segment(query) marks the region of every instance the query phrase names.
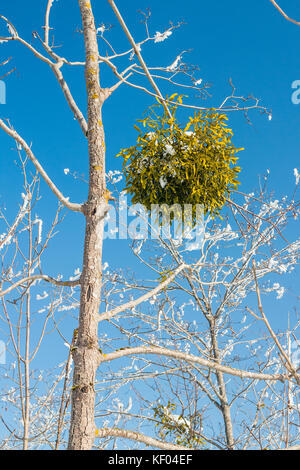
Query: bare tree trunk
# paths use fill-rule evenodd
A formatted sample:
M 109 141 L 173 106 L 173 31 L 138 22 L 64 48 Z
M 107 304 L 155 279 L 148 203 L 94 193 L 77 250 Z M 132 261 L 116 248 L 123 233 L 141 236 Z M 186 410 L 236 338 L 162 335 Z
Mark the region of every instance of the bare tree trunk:
M 99 54 L 94 19 L 90 2 L 86 0 L 79 0 L 84 34 L 86 63 L 85 68 L 85 75 L 88 99 L 88 137 L 89 159 L 89 191 L 88 200 L 84 207 L 86 222 L 84 253 L 81 281 L 81 292 L 78 335 L 76 345 L 73 352 L 74 366 L 72 401 L 71 424 L 69 438 L 69 450 L 84 450 L 92 447 L 95 436 L 94 409 L 95 395 L 94 386 L 96 370 L 99 363 L 97 316 L 99 309 L 102 279 L 102 258 L 103 224 L 105 197 L 105 151 L 104 134 L 101 116 L 101 110 L 104 99 L 104 92 L 100 87 L 98 58 Z
M 218 384 L 221 406 L 221 410 L 223 417 L 224 425 L 225 429 L 226 441 L 228 449 L 233 450 L 234 448 L 234 442 L 232 422 L 231 415 L 230 407 L 228 404 L 225 381 L 223 372 L 216 370 L 216 375 Z M 214 357 L 217 363 L 221 363 L 219 349 L 217 339 L 215 332 L 215 326 L 214 321 L 210 320 L 210 334 L 211 338 Z
M 226 442 L 228 449 L 233 450 L 234 448 L 234 440 L 230 406 L 228 404 L 226 389 L 226 385 L 224 379 L 224 373 L 220 370 L 215 370 L 218 385 L 221 410 L 223 417 L 226 438 Z M 205 316 L 209 324 L 213 355 L 216 363 L 221 365 L 220 354 L 217 338 L 216 331 L 216 326 L 214 317 L 208 303 L 205 302 L 205 306 L 208 311 L 209 315 L 205 314 Z M 204 312 L 203 307 L 200 301 L 196 290 L 191 278 L 188 274 L 186 277 L 190 285 L 195 299 L 198 305 L 202 312 Z M 178 263 L 178 256 L 176 260 Z
M 28 291 L 26 295 L 26 331 L 25 348 L 24 369 L 25 403 L 24 407 L 25 411 L 24 422 L 23 449 L 24 450 L 28 450 L 29 438 L 30 412 L 30 337 L 31 315 L 31 304 L 30 283 L 28 283 Z M 29 247 L 28 250 L 28 276 L 32 275 L 31 274 L 32 266 L 32 229 L 31 210 L 31 206 L 28 214 Z

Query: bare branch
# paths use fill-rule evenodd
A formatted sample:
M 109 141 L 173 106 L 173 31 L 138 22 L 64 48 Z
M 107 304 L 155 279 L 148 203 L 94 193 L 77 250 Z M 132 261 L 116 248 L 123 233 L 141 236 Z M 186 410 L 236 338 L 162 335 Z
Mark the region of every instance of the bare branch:
M 24 198 L 24 201 L 22 206 L 14 222 L 10 228 L 9 228 L 8 232 L 1 241 L 0 244 L 0 248 L 9 242 L 9 241 L 13 235 L 17 227 L 22 220 L 26 213 L 26 211 L 28 200 L 27 198 Z
M 51 68 L 56 77 L 59 84 L 63 92 L 68 104 L 80 126 L 85 136 L 87 135 L 88 128 L 86 120 L 77 105 L 75 101 L 65 80 L 61 71 L 62 62 L 51 65 Z
M 263 320 L 275 343 L 280 353 L 280 356 L 283 361 L 284 365 L 295 378 L 298 384 L 300 384 L 300 378 L 295 369 L 289 358 L 283 349 L 277 337 L 273 331 L 265 314 L 262 305 L 260 292 L 257 279 L 256 272 L 256 267 L 254 259 L 253 261 L 253 270 L 256 288 L 257 297 L 258 301 L 258 307 L 262 317 L 261 319 Z
M 34 155 L 32 151 L 28 145 L 25 141 L 13 128 L 6 125 L 3 120 L 0 119 L 0 127 L 10 136 L 17 142 L 22 146 L 27 155 L 34 165 L 39 173 L 45 181 L 52 191 L 64 206 L 73 211 L 82 212 L 82 204 L 72 203 L 65 197 L 63 195 L 53 182 L 49 177 L 43 168 Z
M 271 2 L 284 18 L 289 21 L 297 25 L 300 25 L 300 22 L 297 21 L 289 17 L 282 9 L 275 0 L 270 0 Z
M 280 449 L 280 450 L 293 451 L 298 450 L 299 452 L 300 448 L 300 445 L 295 445 L 297 446 L 293 446 L 285 448 Z
M 98 316 L 98 321 L 108 320 L 117 314 L 123 312 L 124 310 L 133 308 L 142 303 L 148 300 L 169 285 L 181 271 L 187 267 L 187 265 L 183 264 L 176 269 L 170 277 L 153 289 L 147 293 L 137 299 L 128 302 L 114 309 L 107 312 L 103 313 Z
M 45 29 L 44 33 L 45 37 L 45 41 L 44 41 L 47 46 L 49 46 L 49 28 L 50 30 L 49 21 L 50 11 L 54 0 L 48 0 L 45 16 L 45 25 L 44 29 Z
M 131 44 L 138 59 L 149 81 L 155 92 L 158 96 L 165 108 L 170 118 L 172 117 L 165 100 L 148 69 L 148 68 L 130 32 L 113 0 L 108 0 L 108 1 L 120 23 L 122 28 Z
M 205 359 L 178 351 L 155 346 L 141 346 L 139 347 L 135 347 L 118 350 L 108 354 L 101 354 L 100 363 L 104 362 L 108 362 L 118 358 L 134 354 L 156 354 L 182 360 L 186 362 L 199 364 L 210 369 L 239 377 L 243 379 L 246 378 L 270 381 L 283 381 L 286 377 L 280 374 L 267 374 L 247 371 L 233 368 L 229 366 L 222 365 L 209 360 Z
M 11 35 L 12 36 L 8 36 L 0 37 L 0 40 L 5 41 L 17 41 L 19 42 L 29 49 L 37 57 L 41 60 L 49 65 L 53 64 L 51 60 L 46 57 L 34 48 L 34 47 L 19 36 L 17 31 L 13 24 L 5 17 L 2 15 L 0 15 L 0 19 L 1 17 L 6 23 L 9 28 Z
M 63 286 L 72 287 L 76 286 L 80 284 L 80 279 L 72 281 L 59 281 L 49 276 L 40 274 L 38 275 L 34 275 L 26 277 L 22 279 L 21 279 L 5 290 L 4 291 L 0 291 L 0 298 L 6 295 L 16 288 L 23 284 L 27 282 L 33 282 L 39 280 L 43 280 L 47 282 L 51 283 L 57 286 Z
M 34 33 L 40 40 L 44 48 L 47 52 L 54 60 L 54 63 L 48 58 L 35 49 L 32 45 L 19 36 L 16 29 L 8 19 L 1 15 L 0 16 L 10 27 L 10 29 L 14 34 L 9 37 L 1 37 L 0 40 L 9 41 L 16 40 L 26 47 L 38 58 L 49 65 L 55 75 L 69 106 L 80 125 L 85 137 L 87 134 L 87 124 L 83 115 L 79 109 L 61 72 L 61 68 L 64 63 L 69 63 L 66 59 L 62 58 L 55 54 L 49 44 L 49 19 L 50 11 L 53 1 L 54 0 L 48 0 L 47 8 L 45 18 L 45 41 L 43 42 L 37 33 Z
M 141 442 L 149 446 L 161 449 L 168 450 L 193 450 L 186 447 L 180 446 L 175 445 L 170 443 L 166 443 L 140 433 L 128 430 L 116 428 L 103 428 L 96 431 L 96 437 L 101 438 L 110 436 L 115 437 L 119 437 Z

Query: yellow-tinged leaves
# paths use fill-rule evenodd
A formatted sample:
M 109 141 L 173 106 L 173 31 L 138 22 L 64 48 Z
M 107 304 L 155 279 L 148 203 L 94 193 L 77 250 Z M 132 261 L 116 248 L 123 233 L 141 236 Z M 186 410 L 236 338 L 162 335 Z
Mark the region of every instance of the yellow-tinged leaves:
M 111 198 L 111 193 L 107 188 L 104 193 L 104 198 L 106 202 L 107 204 Z
M 169 277 L 172 272 L 172 269 L 167 269 L 161 272 L 160 273 L 160 277 L 159 281 L 161 282 L 165 281 Z
M 178 93 L 176 93 L 172 94 L 169 98 L 168 96 L 168 101 L 174 101 L 174 100 L 176 97 L 177 95 L 178 97 Z
M 188 131 L 193 122 L 191 119 L 190 121 L 186 126 L 184 130 L 185 132 Z
M 195 220 L 195 209 L 198 204 L 203 205 L 205 213 L 209 212 L 212 217 L 219 215 L 227 197 L 238 184 L 237 176 L 241 169 L 236 164 L 237 160 L 236 153 L 241 150 L 234 147 L 231 141 L 232 131 L 226 127 L 227 116 L 212 109 L 195 113 L 185 126 L 180 126 L 175 117 L 176 105 L 169 106 L 173 116 L 171 120 L 161 104 L 150 107 L 146 116 L 142 119 L 138 120 L 146 130 L 134 127 L 139 132 L 136 145 L 123 150 L 119 153 L 124 159 L 123 163 L 126 180 L 126 191 L 131 194 L 133 203 L 140 203 L 150 209 L 152 204 L 172 206 L 175 202 L 180 205 L 191 204 L 193 208 L 193 220 Z M 166 102 L 175 100 L 176 94 L 168 98 Z M 171 214 L 171 219 L 176 218 L 178 214 Z M 162 109 L 163 115 L 159 114 L 157 108 Z M 179 102 L 182 97 L 176 97 Z
M 207 445 L 205 439 L 199 437 L 199 432 L 196 431 L 199 427 L 199 417 L 197 420 L 197 415 L 184 417 L 184 414 L 174 414 L 177 407 L 174 403 L 168 401 L 167 405 L 157 404 L 159 406 L 153 407 L 154 415 L 156 422 L 155 426 L 156 426 L 159 437 L 163 440 L 167 438 L 178 445 L 184 445 L 185 447 L 195 449 Z

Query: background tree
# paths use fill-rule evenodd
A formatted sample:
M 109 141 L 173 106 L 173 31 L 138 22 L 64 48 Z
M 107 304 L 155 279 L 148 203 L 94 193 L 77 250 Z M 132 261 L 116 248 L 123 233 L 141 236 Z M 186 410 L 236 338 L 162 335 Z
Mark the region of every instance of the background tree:
M 131 300 L 126 305 L 127 313 L 116 307 L 101 316 L 121 332 L 122 350 L 109 353 L 110 339 L 105 339 L 105 361 L 134 353 L 135 359 L 123 374 L 125 388 L 132 381 L 133 402 L 141 401 L 141 407 L 149 410 L 152 396 L 154 414 L 149 419 L 157 418 L 159 435 L 165 439 L 170 436 L 179 443 L 200 448 L 204 446 L 233 449 L 294 447 L 298 442 L 297 423 L 299 419 L 298 399 L 299 381 L 299 366 L 297 332 L 299 324 L 298 314 L 284 315 L 280 322 L 282 328 L 274 331 L 272 327 L 272 315 L 265 314 L 263 305 L 270 296 L 276 296 L 275 302 L 285 294 L 285 287 L 276 279 L 293 272 L 299 261 L 299 241 L 286 242 L 284 236 L 300 211 L 284 197 L 282 201 L 274 200 L 264 191 L 256 195 L 240 195 L 244 202 L 236 205 L 247 212 L 249 218 L 242 223 L 236 223 L 237 209 L 223 222 L 208 221 L 204 236 L 204 243 L 198 246 L 185 240 L 161 238 L 150 252 L 138 242 L 133 247 L 135 255 L 157 276 L 175 270 L 176 266 L 185 264 L 185 268 L 173 281 L 160 292 L 153 290 L 149 305 Z M 116 272 L 109 275 L 113 281 L 105 285 L 106 299 L 111 303 L 120 296 L 134 297 L 134 290 L 146 289 L 144 281 L 133 280 L 129 286 L 128 276 Z M 144 355 L 145 350 L 160 353 L 166 356 L 161 360 Z M 139 380 L 146 382 L 148 393 L 142 392 L 145 383 L 138 385 L 135 369 L 137 365 L 141 372 Z M 205 368 L 206 361 L 213 366 Z M 227 366 L 218 368 L 216 364 Z
M 148 26 L 149 12 L 143 16 L 146 33 L 145 40 L 136 43 L 114 2 L 108 1 L 130 44 L 128 50 L 117 52 L 108 42 L 104 34 L 108 28 L 104 25 L 96 26 L 90 2 L 79 0 L 85 51 L 85 61 L 72 61 L 59 54 L 50 25 L 50 13 L 54 1 L 49 0 L 46 5 L 43 37 L 37 32 L 32 33 L 37 46 L 22 38 L 11 20 L 1 15 L 4 25 L 10 33 L 0 37 L 1 42 L 18 42 L 51 68 L 56 78 L 88 144 L 89 169 L 88 200 L 82 204 L 71 202 L 62 193 L 36 157 L 31 146 L 6 120 L 0 120 L 0 127 L 21 146 L 27 157 L 62 205 L 74 213 L 81 212 L 85 218 L 85 235 L 82 267 L 79 280 L 71 281 L 80 287 L 79 312 L 79 322 L 69 340 L 74 361 L 69 440 L 68 449 L 90 449 L 95 438 L 120 437 L 132 439 L 154 447 L 171 448 L 195 445 L 195 433 L 190 437 L 179 437 L 176 444 L 166 443 L 168 423 L 162 414 L 156 422 L 161 428 L 160 440 L 142 433 L 144 423 L 150 420 L 138 411 L 140 425 L 134 430 L 117 428 L 114 420 L 111 427 L 103 426 L 97 430 L 95 423 L 95 395 L 97 390 L 96 373 L 100 363 L 102 375 L 106 363 L 126 357 L 141 357 L 147 364 L 153 362 L 145 358 L 156 356 L 158 361 L 180 361 L 180 370 L 185 365 L 193 364 L 212 373 L 215 381 L 212 386 L 224 421 L 226 438 L 222 441 L 205 435 L 199 438 L 230 448 L 237 446 L 233 432 L 224 374 L 249 380 L 277 382 L 285 380 L 291 389 L 298 380 L 298 374 L 290 358 L 284 356 L 281 350 L 282 346 L 275 343 L 281 354 L 283 371 L 270 367 L 268 363 L 251 371 L 243 368 L 230 366 L 224 361 L 217 339 L 218 328 L 217 321 L 222 311 L 221 304 L 213 316 L 211 304 L 198 299 L 197 288 L 202 291 L 206 281 L 197 279 L 198 268 L 202 268 L 201 258 L 194 264 L 182 259 L 173 247 L 166 247 L 172 255 L 173 263 L 167 268 L 163 263 L 154 289 L 146 288 L 146 294 L 114 307 L 106 290 L 103 298 L 103 312 L 99 312 L 103 284 L 102 251 L 104 218 L 109 208 L 108 204 L 112 197 L 106 186 L 105 153 L 105 143 L 102 119 L 102 105 L 124 83 L 158 99 L 168 114 L 170 105 L 175 103 L 166 99 L 160 91 L 156 81 L 167 82 L 168 86 L 181 86 L 198 91 L 204 97 L 208 88 L 194 77 L 195 67 L 184 64 L 182 59 L 183 51 L 169 67 L 148 68 L 141 54 L 141 47 L 147 42 L 162 42 L 180 25 L 172 25 L 163 32 L 150 35 Z M 170 343 L 156 345 L 140 337 L 138 343 L 132 346 L 131 319 L 129 315 L 130 326 L 122 327 L 122 337 L 125 341 L 124 349 L 119 347 L 122 342 L 120 336 L 110 336 L 116 327 L 115 320 L 120 313 L 130 311 L 161 293 L 167 295 L 177 278 L 184 280 L 207 321 L 208 350 L 194 352 L 178 349 L 175 329 L 175 348 L 173 329 L 170 333 Z M 86 113 L 81 112 L 61 71 L 68 66 L 84 68 L 87 97 Z M 213 107 L 217 112 L 242 111 L 246 114 L 251 108 L 267 112 L 256 99 L 237 96 L 233 85 L 232 92 L 218 105 Z M 269 230 L 276 230 L 277 225 L 270 218 L 255 214 L 236 202 L 230 201 L 234 219 L 238 214 L 256 233 L 260 233 L 259 221 L 264 220 Z M 107 88 L 101 87 L 99 65 L 105 65 L 119 80 Z M 44 273 L 41 278 L 58 287 L 67 287 L 70 282 L 55 279 Z M 99 348 L 98 323 L 105 320 L 108 338 L 100 336 L 101 343 Z M 207 108 L 186 102 L 181 104 L 182 110 L 203 110 Z M 249 281 L 252 289 L 259 293 L 259 288 L 255 281 L 256 268 L 252 268 Z M 1 296 L 7 295 L 20 285 L 17 280 L 8 288 L 4 284 Z M 28 413 L 24 420 L 24 446 L 28 446 Z M 128 382 L 125 372 L 117 366 L 116 376 Z M 240 226 L 241 222 L 236 221 L 242 240 L 248 232 Z M 25 381 L 28 376 L 28 348 L 25 357 Z M 115 380 L 112 389 L 114 394 L 125 381 L 121 380 L 119 385 Z M 112 392 L 100 399 L 101 406 L 105 406 Z M 25 283 L 35 281 L 30 268 Z M 103 48 L 111 49 L 106 55 L 99 51 L 99 42 Z M 285 212 L 296 211 L 295 204 L 289 204 Z M 190 82 L 177 83 L 181 75 L 184 79 L 189 78 Z M 140 78 L 147 79 L 151 87 L 147 88 L 147 82 L 141 84 Z M 208 284 L 213 289 L 216 281 L 209 279 Z M 196 431 L 202 433 L 202 426 L 198 422 Z M 107 353 L 104 347 L 108 345 L 114 351 Z M 173 300 L 167 298 L 163 300 L 172 306 Z M 58 422 L 60 427 L 62 415 L 59 411 Z M 219 283 L 226 287 L 226 282 L 223 278 Z M 266 318 L 261 310 L 263 321 L 267 326 Z M 137 323 L 132 327 L 138 330 L 141 326 Z M 115 65 L 120 58 L 124 65 Z M 116 421 L 120 421 L 120 406 Z M 227 302 L 226 288 L 223 304 Z M 236 290 L 234 277 L 232 291 Z M 156 373 L 152 371 L 150 376 L 154 377 Z M 115 415 L 111 409 L 109 416 Z M 134 289 L 141 290 L 138 284 Z M 188 293 L 184 284 L 183 291 Z M 134 316 L 135 323 L 139 317 Z

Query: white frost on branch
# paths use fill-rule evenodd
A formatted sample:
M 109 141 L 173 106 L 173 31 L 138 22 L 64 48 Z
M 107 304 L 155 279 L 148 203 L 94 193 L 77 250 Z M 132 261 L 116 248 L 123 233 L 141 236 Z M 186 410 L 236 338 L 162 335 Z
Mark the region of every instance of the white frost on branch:
M 277 295 L 276 299 L 281 299 L 283 297 L 285 290 L 285 288 L 278 283 L 273 283 L 273 286 L 270 288 L 265 289 L 266 292 L 270 292 L 274 291 L 278 294 Z
M 72 281 L 76 280 L 80 277 L 81 273 L 81 272 L 80 268 L 76 268 L 78 269 L 75 269 L 74 274 L 74 276 L 69 277 L 69 280 Z
M 29 197 L 28 194 L 26 194 L 22 193 L 23 203 L 23 204 L 16 218 L 14 223 L 9 230 L 8 233 L 3 233 L 0 237 L 0 250 L 5 246 L 10 244 L 13 238 L 12 235 L 14 232 L 20 221 L 24 216 L 25 212 L 26 212 L 29 201 Z
M 37 300 L 42 300 L 46 299 L 49 295 L 45 290 L 42 295 L 37 294 L 36 299 Z
M 38 244 L 41 244 L 42 240 L 42 231 L 43 221 L 36 216 L 36 217 L 33 223 L 38 225 L 38 238 L 37 240 Z
M 73 310 L 73 309 L 77 309 L 79 306 L 80 305 L 79 302 L 73 302 L 72 304 L 68 305 L 63 305 L 58 308 L 58 310 L 59 312 Z
M 96 29 L 96 33 L 101 33 L 102 34 L 105 30 L 105 25 L 102 24 L 101 26 Z
M 130 60 L 132 61 L 135 55 L 135 51 L 133 50 L 130 56 Z M 141 45 L 139 44 L 136 45 L 138 51 L 140 52 L 141 50 Z
M 191 424 L 190 420 L 189 420 L 185 418 L 181 415 L 174 414 L 170 412 L 170 411 L 167 407 L 163 407 L 164 414 L 175 423 L 179 424 L 177 425 L 182 425 L 188 428 L 190 428 Z
M 111 170 L 105 175 L 112 184 L 116 184 L 122 180 L 123 178 L 123 177 L 122 173 L 118 170 Z
M 230 224 L 227 224 L 226 228 L 221 229 L 218 229 L 214 232 L 205 231 L 204 233 L 205 241 L 210 240 L 214 242 L 221 241 L 226 241 L 234 239 L 238 237 L 238 233 L 232 230 Z
M 164 149 L 163 156 L 165 157 L 169 155 L 172 156 L 174 156 L 176 152 L 172 145 L 168 144 L 166 144 Z
M 191 251 L 200 250 L 202 246 L 203 242 L 202 239 L 201 241 L 197 241 L 192 243 L 187 243 L 185 248 L 187 251 Z
M 171 65 L 166 68 L 167 71 L 176 71 L 177 69 L 182 56 L 180 55 L 178 55 L 175 60 Z
M 144 240 L 143 240 L 139 242 L 138 242 L 133 249 L 133 251 L 135 255 L 139 255 L 143 246 L 144 242 Z
M 168 30 L 163 33 L 157 32 L 156 33 L 154 37 L 154 41 L 155 43 L 162 42 L 168 38 L 172 33 L 170 30 Z
M 300 179 L 300 175 L 297 168 L 296 169 L 295 167 L 293 172 L 296 179 L 296 185 L 298 185 Z
M 286 289 L 282 286 L 281 286 L 276 290 L 277 294 L 277 297 L 275 298 L 280 299 L 283 297 L 285 290 Z
M 17 37 L 16 32 L 12 26 L 8 23 L 7 22 L 7 26 L 8 30 L 12 37 L 16 37 L 16 35 Z
M 154 132 L 149 132 L 145 134 L 147 135 L 146 136 L 150 138 L 148 139 L 152 139 L 156 137 L 156 133 Z
M 164 176 L 165 175 L 162 175 L 159 180 L 160 185 L 163 189 L 167 184 L 167 182 Z

